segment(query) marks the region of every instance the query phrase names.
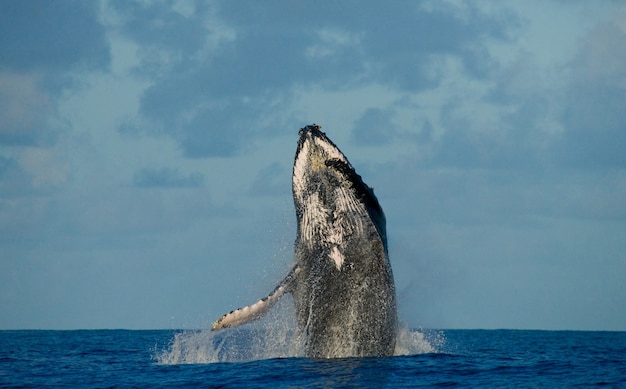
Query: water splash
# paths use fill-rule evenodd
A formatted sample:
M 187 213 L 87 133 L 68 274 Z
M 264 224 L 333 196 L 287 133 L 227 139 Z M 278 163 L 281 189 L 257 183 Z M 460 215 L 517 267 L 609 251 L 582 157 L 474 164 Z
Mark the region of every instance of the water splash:
M 258 325 L 252 325 L 215 332 L 207 330 L 187 331 L 176 333 L 167 349 L 159 352 L 155 357 L 158 364 L 198 364 L 228 362 L 243 362 L 263 359 L 297 357 L 304 357 L 303 341 L 297 334 L 290 320 L 280 322 L 275 317 L 274 320 L 264 320 Z M 438 352 L 445 340 L 442 332 L 430 330 L 415 330 L 404 327 L 399 330 L 395 352 L 395 355 L 412 355 Z
M 438 353 L 444 344 L 445 342 L 445 337 L 442 331 L 417 329 L 410 329 L 407 327 L 401 327 L 398 332 L 396 341 L 395 354 L 397 356 L 403 356 L 430 353 Z
M 284 304 L 280 303 L 277 307 L 261 320 L 244 326 L 217 331 L 204 330 L 186 331 L 175 334 L 167 349 L 158 353 L 155 358 L 159 364 L 186 364 L 232 362 L 243 362 L 262 359 L 281 358 L 304 356 L 303 342 L 293 329 L 296 327 L 293 312 L 286 308 Z
M 291 356 L 289 341 L 285 340 L 284 334 L 280 333 L 278 337 L 252 330 L 242 330 L 236 329 L 231 331 L 213 332 L 208 330 L 179 332 L 175 335 L 167 350 L 163 350 L 156 358 L 158 364 L 195 364 L 229 362 L 243 362 L 253 360 L 286 357 Z

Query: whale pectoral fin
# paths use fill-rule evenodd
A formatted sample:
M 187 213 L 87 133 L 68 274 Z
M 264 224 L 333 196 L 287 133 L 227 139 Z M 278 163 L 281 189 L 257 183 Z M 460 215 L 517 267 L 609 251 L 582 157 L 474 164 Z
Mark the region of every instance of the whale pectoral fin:
M 211 329 L 212 331 L 231 327 L 235 327 L 258 319 L 267 313 L 280 299 L 285 293 L 290 292 L 291 286 L 301 269 L 297 263 L 289 273 L 273 291 L 267 296 L 251 305 L 240 308 L 224 315 L 214 322 Z

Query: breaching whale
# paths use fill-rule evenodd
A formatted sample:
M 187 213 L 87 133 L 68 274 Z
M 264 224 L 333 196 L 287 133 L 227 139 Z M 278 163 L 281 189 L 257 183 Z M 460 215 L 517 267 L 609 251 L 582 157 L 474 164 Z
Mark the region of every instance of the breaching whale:
M 293 196 L 297 219 L 297 235 L 295 243 L 295 263 L 286 277 L 269 295 L 256 303 L 225 314 L 213 324 L 212 330 L 237 326 L 261 317 L 286 293 L 291 293 L 295 303 L 299 335 L 303 337 L 306 356 L 320 358 L 363 356 L 385 356 L 394 354 L 397 331 L 397 317 L 394 281 L 388 257 L 385 216 L 372 188 L 365 184 L 345 156 L 317 125 L 310 125 L 300 129 L 292 176 Z

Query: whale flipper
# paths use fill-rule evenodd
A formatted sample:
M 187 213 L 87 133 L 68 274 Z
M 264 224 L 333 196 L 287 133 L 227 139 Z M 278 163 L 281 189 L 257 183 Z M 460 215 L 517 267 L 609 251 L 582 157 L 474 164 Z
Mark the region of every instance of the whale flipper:
M 221 316 L 218 320 L 214 322 L 211 329 L 212 331 L 226 328 L 235 327 L 258 319 L 267 313 L 280 299 L 284 294 L 291 291 L 292 284 L 301 270 L 300 266 L 296 264 L 289 273 L 270 294 L 253 304 L 235 310 Z

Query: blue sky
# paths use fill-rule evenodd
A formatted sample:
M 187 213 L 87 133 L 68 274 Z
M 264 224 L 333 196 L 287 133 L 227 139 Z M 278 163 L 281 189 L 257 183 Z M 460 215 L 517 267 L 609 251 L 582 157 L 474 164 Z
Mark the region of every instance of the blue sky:
M 522 2 L 458 1 L 341 2 L 243 1 L 112 1 L 0 2 L 0 212 L 0 328 L 205 328 L 223 313 L 264 296 L 287 271 L 296 230 L 290 183 L 299 127 L 316 122 L 322 126 L 376 192 L 387 215 L 390 257 L 395 274 L 401 320 L 413 327 L 626 330 L 626 6 L 620 1 L 526 1 Z

